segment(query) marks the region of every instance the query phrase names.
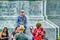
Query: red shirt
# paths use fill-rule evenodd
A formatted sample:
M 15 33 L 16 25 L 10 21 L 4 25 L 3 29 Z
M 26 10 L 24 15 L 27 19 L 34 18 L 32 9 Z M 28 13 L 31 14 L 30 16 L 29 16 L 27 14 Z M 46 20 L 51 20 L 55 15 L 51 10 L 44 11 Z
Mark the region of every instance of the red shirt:
M 41 27 L 39 28 L 35 28 L 33 32 L 34 38 L 34 40 L 42 40 L 42 36 L 43 28 Z M 38 31 L 40 34 L 41 35 L 38 35 Z

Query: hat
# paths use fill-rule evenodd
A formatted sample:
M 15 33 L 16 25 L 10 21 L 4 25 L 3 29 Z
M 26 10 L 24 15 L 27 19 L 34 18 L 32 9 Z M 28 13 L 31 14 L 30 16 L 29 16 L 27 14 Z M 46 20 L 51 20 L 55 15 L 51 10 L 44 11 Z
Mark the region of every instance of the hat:
M 19 29 L 23 29 L 24 30 L 25 29 L 23 25 L 20 25 Z

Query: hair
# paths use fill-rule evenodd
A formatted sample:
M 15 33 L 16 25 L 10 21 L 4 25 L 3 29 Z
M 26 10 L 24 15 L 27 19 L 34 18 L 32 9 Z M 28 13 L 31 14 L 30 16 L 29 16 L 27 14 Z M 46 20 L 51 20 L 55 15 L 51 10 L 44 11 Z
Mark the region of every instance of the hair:
M 44 35 L 42 35 L 42 40 L 44 37 Z M 47 32 L 43 31 L 44 34 L 47 34 L 45 33 Z
M 36 26 L 40 27 L 41 25 L 42 24 L 38 22 L 37 24 L 36 22 Z
M 45 33 L 47 32 L 43 31 L 44 34 L 47 34 Z
M 15 29 L 16 31 L 18 27 L 16 27 Z
M 8 29 L 9 28 L 5 27 L 4 26 L 3 33 L 6 28 L 6 33 L 8 37 Z

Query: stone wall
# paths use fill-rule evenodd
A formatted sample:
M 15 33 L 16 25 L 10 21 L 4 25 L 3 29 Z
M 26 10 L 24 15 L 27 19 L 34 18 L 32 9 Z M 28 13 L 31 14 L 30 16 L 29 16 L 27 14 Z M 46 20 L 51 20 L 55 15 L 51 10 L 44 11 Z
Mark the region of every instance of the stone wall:
M 47 4 L 46 11 L 48 13 L 46 13 L 48 17 L 48 19 L 60 27 L 60 0 L 47 0 Z M 60 33 L 59 32 L 59 34 L 60 34 Z

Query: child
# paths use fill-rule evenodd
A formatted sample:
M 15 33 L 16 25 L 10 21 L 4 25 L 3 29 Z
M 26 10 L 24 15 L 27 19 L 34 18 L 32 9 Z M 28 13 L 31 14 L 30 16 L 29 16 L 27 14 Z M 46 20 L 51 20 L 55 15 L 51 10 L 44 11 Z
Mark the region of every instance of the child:
M 43 28 L 41 25 L 42 24 L 38 22 L 36 25 L 36 29 L 35 27 L 33 33 L 31 29 L 30 30 L 31 32 L 34 37 L 33 36 L 33 40 L 42 40 Z

